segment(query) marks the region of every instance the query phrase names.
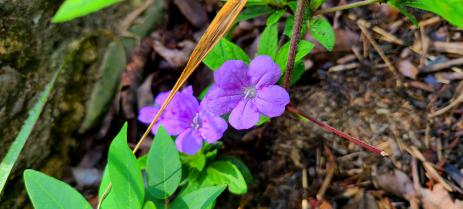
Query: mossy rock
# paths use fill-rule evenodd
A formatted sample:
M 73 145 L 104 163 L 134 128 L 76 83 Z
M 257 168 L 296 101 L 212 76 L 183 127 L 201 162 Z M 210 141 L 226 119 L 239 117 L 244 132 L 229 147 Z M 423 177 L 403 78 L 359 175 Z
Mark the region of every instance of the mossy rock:
M 45 169 L 49 175 L 60 177 L 62 168 L 68 161 L 68 151 L 77 147 L 80 142 L 78 132 L 85 117 L 89 111 L 87 107 L 91 96 L 102 81 L 102 64 L 108 46 L 117 40 L 117 24 L 121 22 L 131 10 L 138 6 L 135 1 L 120 3 L 88 16 L 64 23 L 56 24 L 51 24 L 51 18 L 62 2 L 61 0 L 36 0 L 10 1 L 0 0 L 0 60 L 0 108 L 0 160 L 4 157 L 9 147 L 19 131 L 28 114 L 28 110 L 34 105 L 38 96 L 53 75 L 59 68 L 63 68 L 48 101 L 11 174 L 6 189 L 0 197 L 0 209 L 10 209 L 23 208 L 27 200 L 21 178 L 24 168 Z M 158 9 L 155 14 L 160 15 L 158 3 L 163 1 L 155 1 Z M 116 80 L 110 82 L 117 82 L 118 76 L 110 76 Z M 98 116 L 93 118 L 98 121 Z M 107 90 L 114 91 L 118 89 Z

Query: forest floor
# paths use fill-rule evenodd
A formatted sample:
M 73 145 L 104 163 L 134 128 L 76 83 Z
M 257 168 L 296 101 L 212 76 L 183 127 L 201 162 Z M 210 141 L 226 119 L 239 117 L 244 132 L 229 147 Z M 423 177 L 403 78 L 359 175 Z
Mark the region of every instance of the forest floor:
M 218 153 L 235 156 L 243 160 L 250 168 L 255 180 L 245 196 L 226 194 L 218 198 L 217 209 L 245 208 L 280 209 L 307 208 L 306 204 L 326 209 L 333 208 L 382 208 L 461 209 L 463 204 L 463 118 L 463 69 L 457 67 L 462 65 L 463 45 L 463 31 L 458 30 L 432 14 L 415 12 L 422 28 L 417 28 L 401 14 L 384 4 L 349 10 L 326 15 L 335 28 L 336 42 L 333 52 L 328 52 L 318 46 L 305 60 L 306 70 L 301 79 L 290 91 L 293 105 L 325 123 L 378 147 L 388 153 L 389 157 L 377 156 L 289 113 L 251 131 L 243 132 L 230 129 L 222 140 L 224 146 Z M 122 90 L 100 126 L 85 135 L 85 144 L 73 154 L 74 164 L 69 166 L 67 180 L 84 192 L 89 199 L 96 201 L 97 183 L 84 182 L 80 176 L 93 176 L 96 180 L 103 170 L 110 141 L 119 129 L 126 117 L 129 121 L 129 141 L 134 145 L 146 127 L 136 121 L 136 109 L 149 104 L 155 95 L 172 87 L 184 66 L 193 47 L 219 7 L 213 0 L 200 3 L 195 1 L 173 0 L 167 10 L 168 20 L 166 27 L 153 32 L 150 37 L 143 39 L 135 52 L 122 80 L 137 88 L 135 96 Z M 232 32 L 232 40 L 252 55 L 256 51 L 258 36 L 265 26 L 265 16 L 242 22 Z M 212 72 L 203 65 L 189 80 L 197 95 L 212 82 Z M 151 139 L 142 146 L 142 152 L 147 152 Z M 326 6 L 338 5 L 339 1 L 327 1 Z M 139 76 L 141 82 L 136 84 L 130 78 Z M 304 39 L 313 40 L 309 34 Z M 384 52 L 386 59 L 379 54 Z

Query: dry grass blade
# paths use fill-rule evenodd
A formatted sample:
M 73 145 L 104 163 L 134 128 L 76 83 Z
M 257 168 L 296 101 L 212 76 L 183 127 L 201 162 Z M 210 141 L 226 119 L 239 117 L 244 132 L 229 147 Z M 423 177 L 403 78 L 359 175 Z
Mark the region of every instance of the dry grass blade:
M 200 64 L 208 54 L 217 44 L 231 28 L 239 14 L 246 4 L 248 0 L 228 0 L 213 20 L 199 41 L 196 47 L 193 51 L 187 64 L 171 91 L 167 98 L 141 138 L 133 150 L 133 153 L 137 152 L 143 142 L 150 132 L 150 131 L 159 118 L 162 113 L 175 95 L 184 84 L 188 78 Z M 97 208 L 100 208 L 102 202 L 108 194 L 112 186 L 111 182 L 106 189 L 99 203 Z

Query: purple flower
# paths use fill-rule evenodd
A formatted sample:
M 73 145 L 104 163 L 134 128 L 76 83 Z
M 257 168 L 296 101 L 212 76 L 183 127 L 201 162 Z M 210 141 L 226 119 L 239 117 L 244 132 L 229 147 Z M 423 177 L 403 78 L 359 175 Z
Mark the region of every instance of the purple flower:
M 214 73 L 215 83 L 214 87 L 210 89 L 209 93 L 206 98 L 207 101 L 206 106 L 212 112 L 219 115 L 225 114 L 231 112 L 229 118 L 229 122 L 235 129 L 248 129 L 258 123 L 261 114 L 267 117 L 276 117 L 281 115 L 285 112 L 285 107 L 290 101 L 289 95 L 285 89 L 276 84 L 281 76 L 281 72 L 277 64 L 268 56 L 258 56 L 253 59 L 248 68 L 244 62 L 237 60 L 231 60 L 226 62 Z
M 224 119 L 205 110 L 204 105 L 200 105 L 198 101 L 193 95 L 191 87 L 187 87 L 186 89 L 176 94 L 153 128 L 152 132 L 155 133 L 160 125 L 164 126 L 170 135 L 178 135 L 176 141 L 177 149 L 180 151 L 190 155 L 195 154 L 202 146 L 203 140 L 209 143 L 213 143 L 220 139 L 227 128 L 227 124 Z M 138 119 L 142 122 L 148 124 L 155 116 L 160 106 L 166 99 L 169 93 L 170 92 L 163 92 L 156 97 L 154 106 L 144 107 L 140 112 Z

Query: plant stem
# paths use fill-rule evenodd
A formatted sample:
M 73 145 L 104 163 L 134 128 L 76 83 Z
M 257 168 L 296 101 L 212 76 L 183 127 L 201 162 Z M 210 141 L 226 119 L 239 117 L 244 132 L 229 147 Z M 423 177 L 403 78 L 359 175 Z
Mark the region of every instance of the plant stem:
M 350 4 L 342 5 L 340 6 L 323 9 L 320 10 L 315 12 L 314 15 L 320 15 L 333 12 L 350 9 L 358 7 L 365 6 L 370 4 L 382 2 L 382 0 L 365 0 L 363 1 L 355 2 Z
M 386 156 L 388 156 L 388 154 L 380 149 L 368 144 L 365 142 L 357 138 L 351 136 L 346 133 L 342 132 L 329 125 L 315 119 L 309 116 L 305 113 L 290 105 L 287 108 L 288 111 L 293 113 L 304 118 L 317 125 L 326 131 L 334 134 L 346 140 L 364 148 L 373 153 L 377 155 Z
M 306 4 L 306 0 L 298 0 L 297 3 L 297 7 L 293 32 L 290 43 L 290 49 L 288 57 L 288 63 L 287 61 L 286 71 L 284 79 L 284 87 L 288 90 L 290 86 L 291 76 L 294 65 L 296 55 L 297 51 L 297 47 L 301 34 L 301 28 L 304 17 L 305 8 Z

